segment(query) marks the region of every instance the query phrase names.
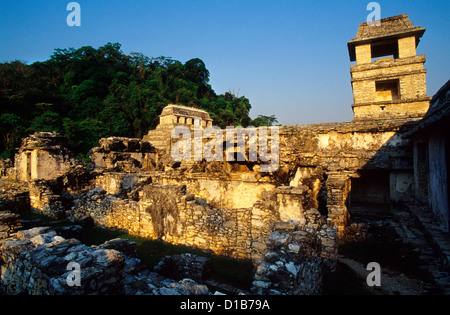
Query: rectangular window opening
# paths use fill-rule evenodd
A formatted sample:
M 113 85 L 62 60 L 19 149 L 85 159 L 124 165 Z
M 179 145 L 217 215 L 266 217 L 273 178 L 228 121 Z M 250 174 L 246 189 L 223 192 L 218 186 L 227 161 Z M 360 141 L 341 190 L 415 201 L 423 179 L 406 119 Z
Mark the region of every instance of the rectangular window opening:
M 384 41 L 376 43 L 372 43 L 371 46 L 371 54 L 372 62 L 376 62 L 374 61 L 381 59 L 385 59 L 389 57 L 396 59 L 398 58 L 399 54 L 398 44 L 398 40 L 392 40 L 390 41 Z
M 399 89 L 399 81 L 400 80 L 397 79 L 393 80 L 387 80 L 379 81 L 375 82 L 376 86 L 376 100 L 377 102 L 382 101 L 395 101 L 400 100 Z

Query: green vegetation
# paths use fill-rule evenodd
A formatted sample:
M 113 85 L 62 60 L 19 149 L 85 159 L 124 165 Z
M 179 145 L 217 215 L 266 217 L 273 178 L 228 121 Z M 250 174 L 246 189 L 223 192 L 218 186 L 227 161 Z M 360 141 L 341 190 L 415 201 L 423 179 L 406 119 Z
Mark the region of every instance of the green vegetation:
M 158 116 L 164 107 L 170 103 L 186 105 L 203 109 L 209 112 L 216 125 L 222 128 L 229 125 L 254 126 L 271 125 L 276 122 L 275 116 L 258 116 L 254 121 L 248 116 L 251 106 L 249 100 L 243 96 L 237 96 L 230 92 L 218 96 L 209 83 L 209 73 L 203 61 L 197 58 L 188 60 L 185 64 L 167 57 L 150 58 L 140 53 L 123 54 L 120 43 L 109 43 L 97 49 L 87 46 L 76 49 L 56 49 L 48 60 L 27 65 L 20 61 L 14 61 L 0 64 L 0 158 L 10 157 L 22 138 L 36 131 L 55 131 L 70 137 L 70 148 L 81 158 L 86 156 L 90 149 L 98 144 L 98 138 L 112 136 L 141 137 L 158 124 Z

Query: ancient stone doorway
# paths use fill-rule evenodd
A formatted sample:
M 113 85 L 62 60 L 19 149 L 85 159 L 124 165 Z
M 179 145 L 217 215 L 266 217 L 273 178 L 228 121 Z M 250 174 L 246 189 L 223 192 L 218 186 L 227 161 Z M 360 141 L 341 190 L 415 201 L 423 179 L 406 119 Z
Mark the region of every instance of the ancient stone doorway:
M 31 153 L 26 153 L 26 177 L 27 179 L 31 179 L 32 172 L 31 171 L 32 168 L 31 163 Z
M 359 172 L 361 177 L 351 179 L 350 206 L 349 210 L 351 215 L 383 215 L 389 213 L 390 196 L 389 183 L 389 172 L 384 170 L 364 170 Z

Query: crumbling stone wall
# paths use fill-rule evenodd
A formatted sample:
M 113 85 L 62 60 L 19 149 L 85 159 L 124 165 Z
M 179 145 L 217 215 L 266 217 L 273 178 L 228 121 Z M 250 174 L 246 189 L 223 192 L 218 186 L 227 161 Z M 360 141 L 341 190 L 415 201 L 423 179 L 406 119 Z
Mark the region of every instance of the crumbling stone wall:
M 4 179 L 0 179 L 0 210 L 13 210 L 18 212 L 23 211 L 27 211 L 30 209 L 29 188 L 27 182 L 18 182 L 10 179 L 6 179 L 2 178 Z
M 14 163 L 9 159 L 4 160 L 0 159 L 0 178 L 12 179 L 15 178 L 15 174 Z
M 116 239 L 110 240 L 98 246 L 86 246 L 76 239 L 71 237 L 80 226 L 58 228 L 38 227 L 27 230 L 16 231 L 4 240 L 0 235 L 0 294 L 13 295 L 199 295 L 211 295 L 209 288 L 190 279 L 191 273 L 185 273 L 185 277 L 179 281 L 168 278 L 147 269 L 145 265 L 136 256 L 135 243 L 124 239 Z M 74 263 L 79 264 L 74 270 Z M 194 260 L 200 261 L 201 257 Z
M 65 212 L 66 210 L 62 203 L 60 193 L 57 184 L 56 180 L 41 180 L 38 179 L 29 181 L 29 195 L 31 210 L 38 213 L 43 214 L 49 217 L 57 219 L 61 219 L 65 217 Z
M 193 194 L 186 193 L 185 186 L 148 184 L 128 194 L 126 198 L 122 198 L 108 194 L 103 189 L 99 188 L 81 194 L 74 202 L 71 212 L 70 218 L 74 220 L 82 218 L 91 218 L 96 224 L 109 228 L 122 229 L 133 235 L 151 238 L 159 238 L 174 244 L 182 244 L 212 250 L 219 254 L 228 254 L 233 257 L 248 257 L 250 253 L 250 245 L 251 223 L 250 219 L 251 209 L 219 209 L 211 206 L 200 199 L 196 199 Z
M 239 258 L 259 258 L 265 250 L 267 239 L 270 233 L 269 229 L 270 223 L 282 220 L 297 220 L 302 223 L 307 222 L 304 213 L 307 209 L 307 187 L 282 187 L 270 192 L 265 192 L 263 200 L 248 208 L 216 208 L 189 192 L 184 185 L 163 185 L 151 183 L 145 183 L 126 193 L 111 195 L 100 187 L 81 193 L 74 201 L 74 205 L 70 212 L 70 217 L 73 221 L 90 218 L 96 224 L 109 228 L 122 229 L 133 235 L 151 238 L 159 238 L 174 244 L 182 244 L 211 250 L 218 254 L 223 254 Z
M 186 172 L 182 174 L 159 172 L 155 172 L 151 175 L 152 182 L 166 185 L 169 184 L 179 184 L 186 185 L 188 191 L 199 198 L 206 199 L 209 204 L 219 208 L 247 208 L 252 207 L 254 203 L 262 198 L 262 192 L 269 191 L 275 189 L 276 185 L 269 179 L 258 179 L 253 171 L 247 172 L 238 172 L 230 174 L 204 172 L 200 173 L 190 173 Z
M 123 192 L 129 192 L 133 190 L 137 187 L 143 184 L 148 183 L 152 183 L 154 178 L 153 174 L 147 173 L 134 173 L 112 172 L 104 172 L 98 175 L 92 180 L 93 186 L 90 188 L 100 187 L 105 190 L 109 194 L 119 194 Z
M 280 128 L 280 167 L 285 168 L 300 166 L 305 167 L 316 167 L 320 166 L 325 170 L 345 170 L 356 171 L 363 168 L 404 169 L 412 169 L 412 159 L 411 140 L 401 138 L 403 134 L 418 122 L 407 120 L 395 120 L 393 121 L 365 121 L 350 123 L 334 123 L 294 126 L 288 126 Z
M 103 138 L 99 140 L 99 147 L 93 148 L 90 156 L 92 168 L 97 168 L 114 169 L 123 172 L 134 172 L 149 171 L 155 168 L 158 158 L 157 152 L 154 146 L 149 142 L 134 138 L 112 137 L 107 138 Z
M 267 250 L 262 258 L 257 261 L 252 290 L 254 294 L 261 294 L 278 295 L 282 294 L 291 295 L 321 295 L 323 278 L 329 272 L 335 270 L 337 259 L 337 230 L 325 224 L 325 220 L 316 209 L 310 209 L 305 213 L 307 220 L 307 224 L 301 224 L 297 221 L 279 222 L 271 224 L 273 230 L 269 237 Z
M 20 216 L 17 214 L 13 213 L 9 211 L 0 211 L 0 240 L 3 239 L 8 238 L 14 234 L 17 230 L 21 228 Z
M 60 295 L 69 294 L 73 295 L 82 294 L 118 294 L 123 293 L 124 257 L 122 253 L 113 249 L 95 248 L 84 245 L 75 239 L 66 239 L 57 235 L 55 231 L 47 227 L 18 231 L 15 238 L 4 241 L 0 248 L 1 278 L 0 286 L 2 293 L 10 295 Z M 77 262 L 84 273 L 79 286 L 68 286 L 67 280 L 73 270 L 67 266 L 71 262 Z
M 318 207 L 328 215 L 328 223 L 338 226 L 341 238 L 344 239 L 345 231 L 350 219 L 349 207 L 351 203 L 351 179 L 359 177 L 366 170 L 383 170 L 388 175 L 389 195 L 385 198 L 395 202 L 413 199 L 412 179 L 405 182 L 404 178 L 412 178 L 412 142 L 402 136 L 418 122 L 405 119 L 399 119 L 390 121 L 361 121 L 349 123 L 340 123 L 280 127 L 280 168 L 284 173 L 288 174 L 289 184 L 294 186 L 299 184 L 308 186 L 316 203 L 313 207 Z

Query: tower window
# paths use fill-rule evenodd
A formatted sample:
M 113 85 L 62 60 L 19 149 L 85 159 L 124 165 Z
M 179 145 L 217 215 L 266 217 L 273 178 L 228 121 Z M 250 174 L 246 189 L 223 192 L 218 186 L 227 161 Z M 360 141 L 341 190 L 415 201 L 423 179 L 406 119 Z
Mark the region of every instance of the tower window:
M 394 40 L 390 41 L 381 41 L 383 42 L 372 43 L 371 48 L 371 56 L 373 62 L 375 59 L 382 58 L 392 56 L 394 59 L 399 57 L 399 55 L 398 40 Z
M 395 101 L 400 100 L 399 89 L 399 80 L 397 79 L 395 80 L 388 80 L 378 81 L 374 84 L 376 84 L 376 101 Z

